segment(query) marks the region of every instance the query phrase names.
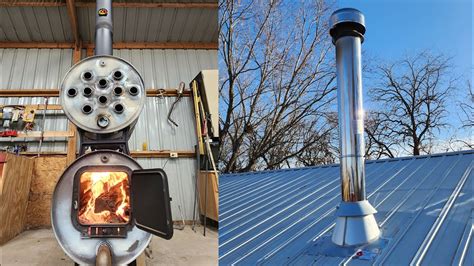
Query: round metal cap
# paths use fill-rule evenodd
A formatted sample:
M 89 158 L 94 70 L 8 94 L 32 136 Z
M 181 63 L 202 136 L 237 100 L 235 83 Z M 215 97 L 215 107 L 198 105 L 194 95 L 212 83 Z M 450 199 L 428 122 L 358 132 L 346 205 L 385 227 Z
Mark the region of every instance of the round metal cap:
M 359 10 L 352 8 L 343 8 L 338 10 L 337 10 L 331 15 L 329 24 L 331 29 L 335 27 L 337 24 L 346 22 L 350 22 L 359 24 L 365 28 L 365 20 L 364 16 Z

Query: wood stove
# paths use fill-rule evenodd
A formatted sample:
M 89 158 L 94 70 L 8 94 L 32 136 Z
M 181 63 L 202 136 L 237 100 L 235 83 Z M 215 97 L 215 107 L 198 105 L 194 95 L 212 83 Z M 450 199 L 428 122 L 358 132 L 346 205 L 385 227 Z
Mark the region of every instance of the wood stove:
M 120 58 L 112 56 L 112 4 L 110 0 L 97 0 L 95 56 L 86 58 L 73 66 L 66 74 L 61 84 L 60 101 L 63 109 L 69 120 L 77 126 L 80 139 L 80 156 L 64 171 L 55 188 L 52 200 L 51 218 L 53 230 L 62 249 L 78 264 L 93 265 L 103 261 L 107 265 L 122 265 L 131 263 L 141 254 L 150 242 L 152 234 L 169 240 L 173 236 L 173 231 L 169 192 L 166 173 L 161 169 L 144 169 L 133 159 L 129 155 L 128 141 L 146 101 L 146 93 L 141 75 L 130 63 Z

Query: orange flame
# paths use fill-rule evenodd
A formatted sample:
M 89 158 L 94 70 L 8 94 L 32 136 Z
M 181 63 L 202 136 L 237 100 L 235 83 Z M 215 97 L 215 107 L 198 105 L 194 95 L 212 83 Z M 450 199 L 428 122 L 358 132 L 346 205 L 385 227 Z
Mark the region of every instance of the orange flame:
M 80 178 L 80 205 L 78 217 L 81 224 L 108 224 L 127 223 L 130 218 L 129 209 L 130 211 L 130 205 L 128 177 L 127 173 L 123 172 L 84 172 Z

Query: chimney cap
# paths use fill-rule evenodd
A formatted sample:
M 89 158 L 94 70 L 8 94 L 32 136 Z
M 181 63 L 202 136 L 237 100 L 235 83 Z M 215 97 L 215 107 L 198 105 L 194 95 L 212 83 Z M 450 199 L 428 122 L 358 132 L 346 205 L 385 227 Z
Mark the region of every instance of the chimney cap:
M 363 36 L 366 30 L 365 27 L 365 18 L 363 14 L 359 10 L 352 8 L 343 8 L 335 11 L 330 17 L 329 25 L 330 27 L 330 34 L 333 38 L 334 43 L 339 38 L 345 36 L 354 36 L 359 37 L 363 40 Z

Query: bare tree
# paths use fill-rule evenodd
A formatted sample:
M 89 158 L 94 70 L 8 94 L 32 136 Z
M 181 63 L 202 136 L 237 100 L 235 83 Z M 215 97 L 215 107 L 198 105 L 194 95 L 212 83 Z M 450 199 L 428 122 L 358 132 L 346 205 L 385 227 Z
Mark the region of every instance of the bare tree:
M 465 100 L 466 101 L 461 102 L 460 105 L 463 117 L 462 120 L 462 127 L 465 128 L 470 129 L 474 128 L 474 92 L 472 88 L 471 83 L 470 81 L 467 81 L 467 96 Z
M 310 3 L 295 3 L 288 1 L 240 1 L 222 0 L 220 4 L 220 60 L 219 64 L 221 76 L 220 85 L 221 120 L 220 125 L 220 169 L 225 172 L 231 172 L 278 168 L 295 164 L 303 152 L 323 146 L 333 128 L 326 123 L 326 112 L 334 101 L 335 79 L 334 67 L 328 55 L 331 45 L 328 36 L 328 8 L 323 0 Z
M 389 65 L 378 66 L 380 84 L 370 91 L 372 99 L 380 106 L 380 110 L 377 114 L 376 119 L 381 127 L 377 136 L 372 129 L 367 130 L 369 137 L 379 142 L 388 153 L 394 142 L 400 138 L 399 148 L 405 149 L 413 155 L 418 155 L 422 152 L 429 153 L 431 148 L 429 138 L 434 136 L 436 132 L 447 125 L 445 121 L 447 97 L 454 86 L 455 80 L 450 75 L 450 59 L 442 55 L 434 55 L 424 52 L 412 57 L 407 57 L 402 60 Z
M 464 148 L 470 149 L 474 149 L 474 144 L 472 134 L 474 126 L 474 92 L 471 83 L 468 79 L 467 84 L 467 94 L 463 101 L 459 102 L 460 110 L 460 118 L 462 123 L 461 130 L 468 130 L 468 135 L 472 136 L 467 139 L 458 138 L 460 139 L 450 140 L 450 141 Z
M 394 158 L 396 154 L 395 150 L 400 138 L 392 133 L 390 129 L 390 125 L 389 121 L 383 119 L 384 115 L 376 111 L 368 112 L 368 114 L 365 123 L 365 130 L 366 136 L 365 141 L 366 153 L 365 155 L 367 159 L 379 159 L 385 157 Z

